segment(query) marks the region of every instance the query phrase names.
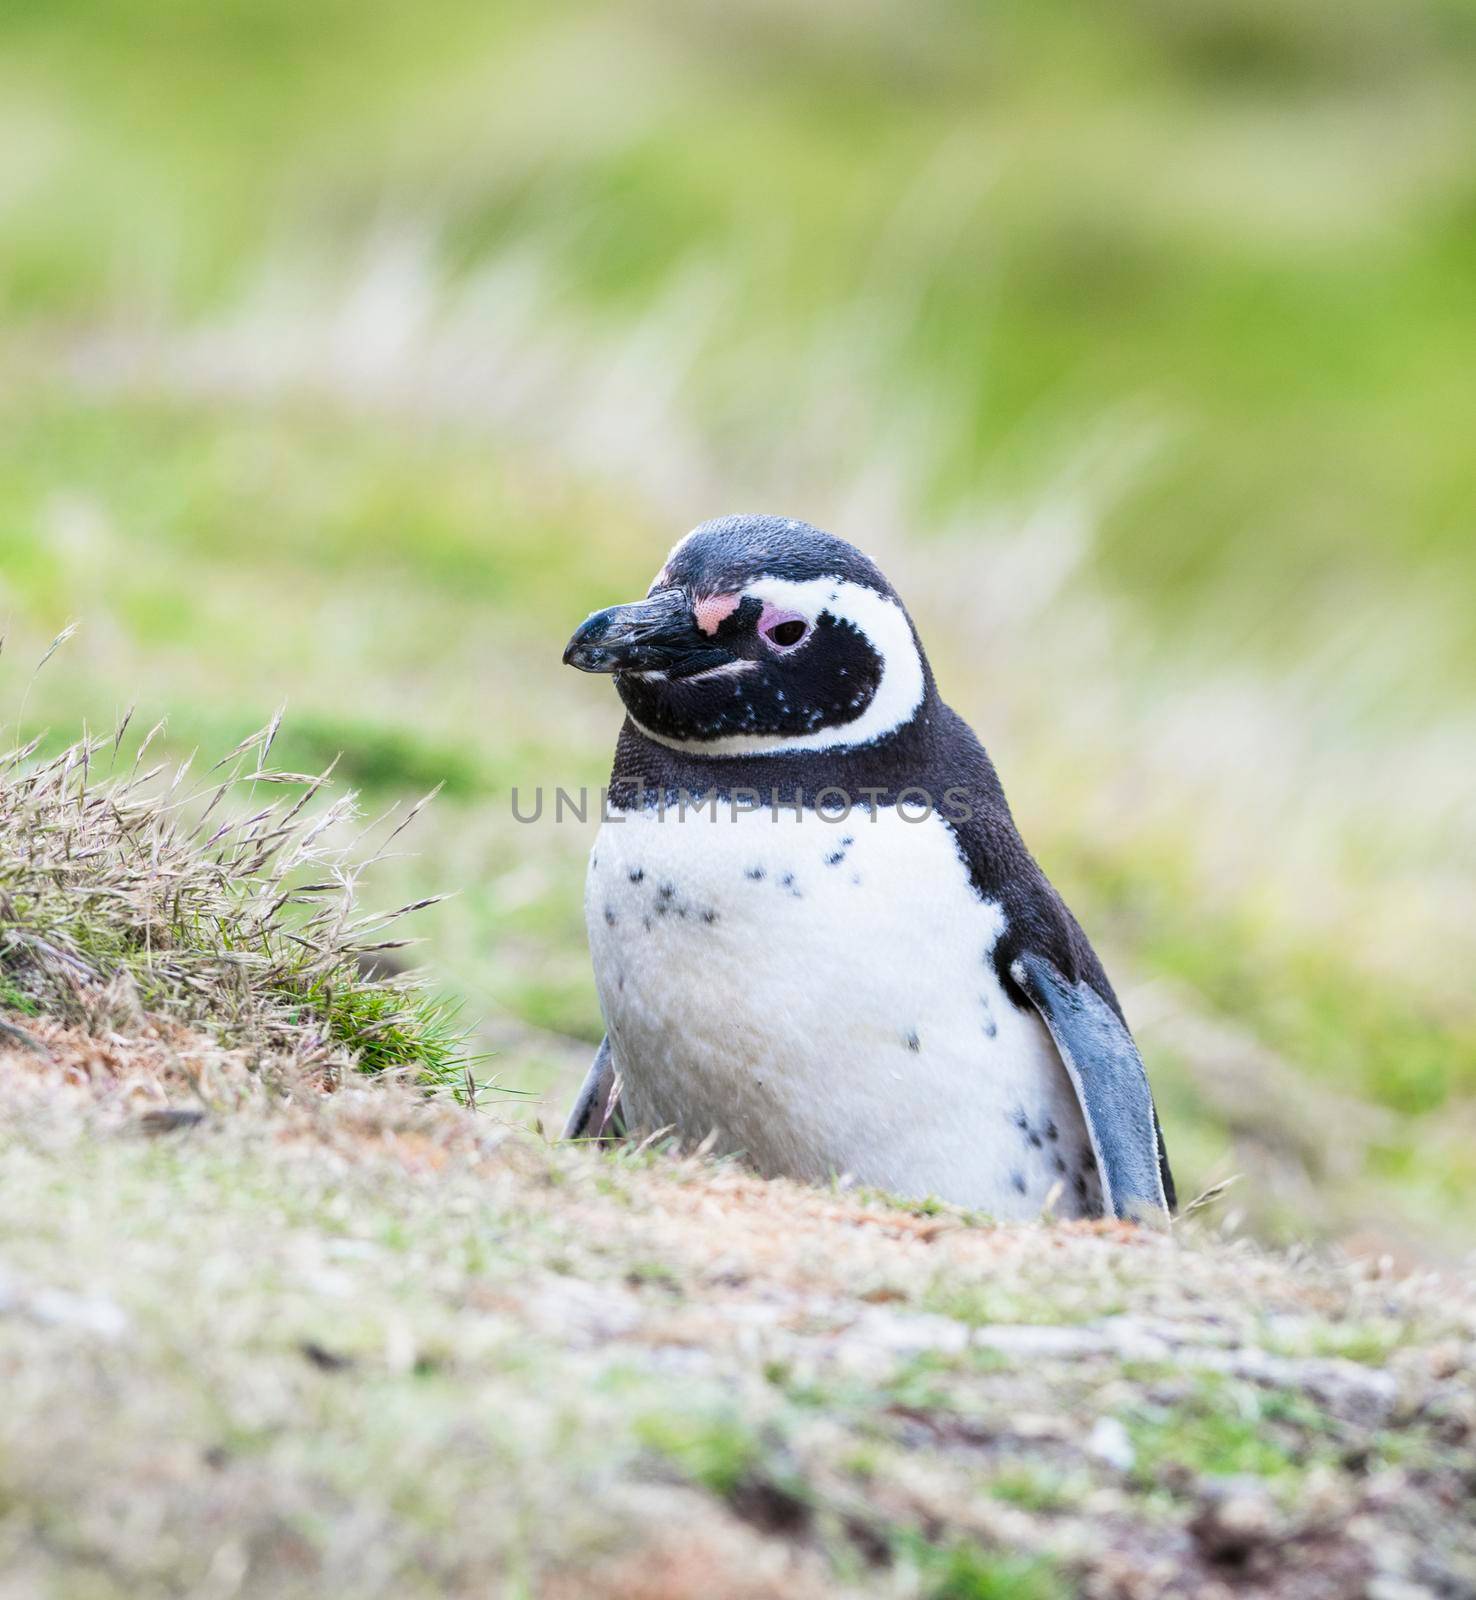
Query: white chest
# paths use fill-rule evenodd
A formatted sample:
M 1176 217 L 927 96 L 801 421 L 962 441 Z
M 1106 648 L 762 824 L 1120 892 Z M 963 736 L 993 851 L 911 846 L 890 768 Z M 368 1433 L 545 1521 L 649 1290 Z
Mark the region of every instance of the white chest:
M 937 817 L 914 823 L 887 807 L 834 823 L 788 810 L 741 812 L 614 816 L 599 831 L 587 881 L 586 910 L 595 975 L 628 1113 L 638 1128 L 672 1126 L 690 1142 L 716 1131 L 719 1150 L 742 1150 L 761 1172 L 821 1181 L 846 1173 L 859 1182 L 916 1197 L 933 1195 L 1005 1217 L 1038 1215 L 1054 1189 L 1059 1215 L 1094 1214 L 1100 1197 L 1085 1128 L 1064 1068 L 1041 1022 L 1016 1008 L 1002 991 L 990 957 L 1005 922 L 1001 909 L 974 894 L 950 832 Z

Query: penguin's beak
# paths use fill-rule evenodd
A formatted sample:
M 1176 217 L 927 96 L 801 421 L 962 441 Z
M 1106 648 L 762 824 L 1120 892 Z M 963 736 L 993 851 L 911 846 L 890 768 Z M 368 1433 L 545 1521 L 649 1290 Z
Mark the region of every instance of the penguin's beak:
M 702 672 L 733 659 L 730 651 L 715 645 L 713 639 L 699 628 L 690 600 L 684 589 L 661 589 L 640 602 L 616 606 L 594 613 L 577 629 L 562 655 L 564 663 L 590 673 L 659 672 L 675 679 Z

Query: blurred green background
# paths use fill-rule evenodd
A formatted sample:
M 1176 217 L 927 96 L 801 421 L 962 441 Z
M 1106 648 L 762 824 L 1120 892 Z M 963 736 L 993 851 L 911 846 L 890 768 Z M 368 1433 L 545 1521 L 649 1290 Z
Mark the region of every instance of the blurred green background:
M 554 1125 L 600 1031 L 579 905 L 591 824 L 515 826 L 510 787 L 600 782 L 619 716 L 609 686 L 560 669 L 561 644 L 588 609 L 640 593 L 677 535 L 706 516 L 747 508 L 807 517 L 872 549 L 915 611 L 949 697 L 990 744 L 1031 843 L 1106 954 L 1153 1069 L 1183 1191 L 1241 1172 L 1228 1204 L 1263 1235 L 1339 1237 L 1355 1248 L 1448 1259 L 1476 1240 L 1476 816 L 1471 775 L 1476 746 L 1476 6 L 1465 0 L 1125 0 L 1118 5 L 800 0 L 542 5 L 441 0 L 13 0 L 0 15 L 0 605 L 8 626 L 3 705 L 31 731 L 103 725 L 128 703 L 212 760 L 288 700 L 283 765 L 340 764 L 374 809 L 444 781 L 446 791 L 375 893 L 458 889 L 424 924 L 435 981 L 464 1001 L 500 1084 L 544 1095 Z M 70 618 L 83 628 L 28 689 L 30 664 Z

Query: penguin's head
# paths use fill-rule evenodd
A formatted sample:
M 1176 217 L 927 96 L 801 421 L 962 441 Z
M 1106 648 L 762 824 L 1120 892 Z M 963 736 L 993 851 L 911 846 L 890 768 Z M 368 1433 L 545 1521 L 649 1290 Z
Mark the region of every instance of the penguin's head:
M 564 653 L 564 662 L 589 672 L 611 672 L 631 719 L 643 733 L 660 743 L 708 756 L 746 755 L 862 746 L 884 739 L 914 719 L 930 687 L 929 670 L 909 616 L 879 569 L 853 545 L 805 524 L 774 517 L 736 516 L 703 523 L 675 546 L 644 600 L 595 613 L 576 631 Z

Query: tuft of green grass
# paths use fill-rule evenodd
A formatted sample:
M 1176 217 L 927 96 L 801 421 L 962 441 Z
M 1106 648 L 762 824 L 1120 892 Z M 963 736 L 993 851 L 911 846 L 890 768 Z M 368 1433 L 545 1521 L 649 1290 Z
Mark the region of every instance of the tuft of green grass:
M 760 1441 L 738 1415 L 723 1411 L 689 1414 L 661 1411 L 637 1419 L 633 1432 L 641 1444 L 668 1460 L 685 1477 L 723 1498 L 731 1497 L 756 1466 L 763 1453 Z
M 960 1374 L 1004 1370 L 1009 1364 L 1008 1359 L 996 1351 L 980 1349 L 956 1356 L 933 1351 L 924 1351 L 902 1360 L 881 1390 L 881 1396 L 887 1404 L 924 1412 L 953 1412 L 959 1408 L 954 1382 Z
M 1315 1323 L 1308 1331 L 1278 1339 L 1269 1331 L 1265 1347 L 1287 1356 L 1335 1358 L 1373 1367 L 1383 1367 L 1401 1346 L 1405 1336 L 1403 1328 L 1391 1317 L 1352 1323 L 1342 1322 Z
M 308 775 L 268 766 L 281 716 L 237 746 L 202 784 L 190 784 L 190 760 L 173 769 L 145 762 L 164 725 L 156 725 L 123 763 L 131 713 L 107 737 L 88 734 L 56 755 L 40 760 L 35 739 L 0 755 L 0 1002 L 97 1028 L 161 1013 L 204 1027 L 226 1042 L 289 1058 L 328 1079 L 347 1068 L 406 1072 L 432 1084 L 459 1084 L 467 1064 L 453 1011 L 412 976 L 391 971 L 392 954 L 412 941 L 394 936 L 399 920 L 436 902 L 432 895 L 385 913 L 362 910 L 358 899 L 361 876 L 413 820 L 425 801 L 384 819 L 378 847 L 357 823 L 357 797 L 352 791 L 320 804 L 331 774 Z
M 1007 1284 L 990 1281 L 960 1282 L 941 1279 L 930 1286 L 922 1301 L 923 1309 L 975 1328 L 990 1326 L 1047 1323 L 1062 1325 L 1093 1320 L 1099 1316 L 1116 1314 L 1122 1308 L 1114 1302 L 1105 1304 L 1084 1298 L 1073 1303 L 1070 1298 L 1051 1292 L 1054 1286 L 1027 1281 Z
M 1309 1402 L 1212 1375 L 1203 1375 L 1184 1398 L 1166 1407 L 1147 1407 L 1128 1420 L 1137 1459 L 1134 1472 L 1140 1484 L 1152 1483 L 1161 1469 L 1171 1465 L 1207 1477 L 1252 1476 L 1267 1480 L 1285 1479 L 1304 1471 L 1329 1429 L 1328 1417 Z
M 972 1542 L 964 1541 L 939 1546 L 914 1535 L 905 1535 L 899 1542 L 899 1551 L 916 1566 L 922 1579 L 921 1593 L 928 1600 L 1065 1600 L 1070 1591 L 1056 1565 L 1044 1557 L 1026 1558 L 989 1551 Z
M 1026 1510 L 1046 1513 L 1063 1510 L 1079 1503 L 1084 1496 L 1085 1490 L 1082 1482 L 1060 1471 L 1050 1468 L 1027 1465 L 999 1474 L 988 1483 L 989 1493 L 995 1498 Z

